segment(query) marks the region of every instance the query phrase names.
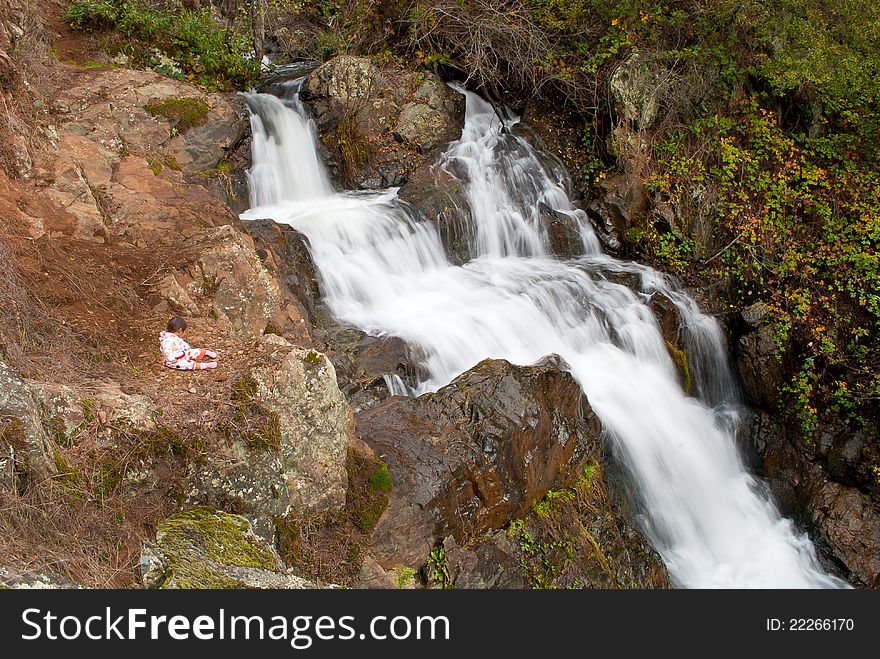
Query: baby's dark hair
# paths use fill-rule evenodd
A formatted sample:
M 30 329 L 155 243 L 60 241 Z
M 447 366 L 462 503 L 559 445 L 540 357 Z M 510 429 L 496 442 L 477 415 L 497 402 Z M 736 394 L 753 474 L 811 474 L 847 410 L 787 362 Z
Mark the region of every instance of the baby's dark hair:
M 166 331 L 173 333 L 181 330 L 185 330 L 187 326 L 185 319 L 179 316 L 173 316 L 168 322 L 166 327 Z

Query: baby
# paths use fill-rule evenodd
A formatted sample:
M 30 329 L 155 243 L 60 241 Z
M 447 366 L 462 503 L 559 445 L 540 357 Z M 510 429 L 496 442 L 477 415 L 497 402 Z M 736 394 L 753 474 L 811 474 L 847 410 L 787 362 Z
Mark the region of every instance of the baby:
M 217 357 L 216 353 L 210 350 L 191 347 L 182 337 L 188 324 L 182 317 L 174 316 L 169 321 L 165 331 L 160 332 L 160 348 L 164 358 L 164 366 L 180 370 L 197 370 L 212 369 L 217 367 L 217 361 L 201 362 L 203 358 L 207 356 L 213 360 Z

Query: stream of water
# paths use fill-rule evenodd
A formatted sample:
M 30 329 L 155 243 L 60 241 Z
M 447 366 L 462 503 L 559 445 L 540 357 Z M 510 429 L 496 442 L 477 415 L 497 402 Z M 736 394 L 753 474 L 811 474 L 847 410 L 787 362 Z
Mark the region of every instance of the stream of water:
M 522 139 L 511 133 L 487 102 L 468 91 L 464 131 L 435 165 L 461 180 L 470 209 L 470 260 L 462 266 L 450 263 L 435 224 L 417 219 L 394 190 L 335 193 L 315 147 L 314 129 L 292 88 L 286 99 L 260 93 L 248 96 L 253 132 L 253 165 L 249 173 L 252 207 L 242 219 L 270 218 L 293 226 L 308 237 L 326 302 L 338 318 L 373 335 L 397 335 L 419 350 L 426 378 L 414 384 L 388 379 L 395 392 L 414 395 L 438 389 L 485 358 L 501 358 L 528 365 L 553 352 L 563 358 L 599 416 L 615 454 L 635 485 L 643 531 L 662 557 L 676 586 L 692 588 L 801 588 L 846 586 L 820 568 L 811 540 L 780 514 L 761 483 L 744 467 L 734 436 L 741 412 L 737 388 L 730 373 L 722 331 L 671 279 L 649 268 L 605 255 L 583 212 L 575 208 L 566 193 L 566 177 Z M 663 295 L 674 304 L 693 379 L 692 395 L 686 394 L 649 303 L 653 295 Z M 553 254 L 540 204 L 569 215 L 580 233 L 583 254 L 562 258 Z M 627 277 L 637 282 L 634 290 L 620 282 Z

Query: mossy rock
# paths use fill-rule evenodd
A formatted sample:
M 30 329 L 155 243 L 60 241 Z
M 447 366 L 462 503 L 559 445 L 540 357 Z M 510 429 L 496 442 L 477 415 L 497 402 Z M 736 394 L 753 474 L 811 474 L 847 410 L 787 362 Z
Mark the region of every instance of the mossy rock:
M 170 98 L 159 101 L 151 101 L 143 107 L 149 114 L 166 118 L 179 133 L 183 134 L 192 128 L 204 125 L 207 121 L 209 110 L 208 105 L 200 99 L 186 98 Z
M 238 588 L 301 588 L 314 587 L 310 583 L 286 573 L 278 556 L 266 542 L 256 536 L 245 518 L 208 508 L 196 508 L 176 515 L 164 521 L 157 529 L 156 546 L 161 557 L 164 575 L 154 585 L 159 587 L 191 589 Z

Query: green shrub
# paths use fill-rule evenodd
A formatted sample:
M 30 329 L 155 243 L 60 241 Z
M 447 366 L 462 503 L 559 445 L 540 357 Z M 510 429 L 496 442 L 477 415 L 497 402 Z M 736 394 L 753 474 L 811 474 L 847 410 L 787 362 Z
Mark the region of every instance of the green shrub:
M 62 19 L 74 29 L 92 31 L 110 29 L 115 26 L 120 14 L 118 3 L 111 0 L 72 0 Z
M 140 1 L 106 0 L 72 0 L 63 18 L 73 29 L 93 31 L 117 31 L 129 39 L 129 43 L 111 45 L 142 64 L 152 64 L 151 58 L 145 54 L 154 48 L 173 59 L 188 79 L 209 87 L 249 87 L 258 76 L 260 64 L 254 56 L 249 24 L 245 21 L 235 23 L 235 29 L 227 29 L 216 21 L 209 7 L 196 12 L 186 10 L 176 13 L 155 9 Z M 155 70 L 177 78 L 181 76 L 166 63 L 160 63 Z
M 126 4 L 118 19 L 116 26 L 122 33 L 130 37 L 149 41 L 153 41 L 169 33 L 172 27 L 172 17 L 167 13 L 136 5 Z

